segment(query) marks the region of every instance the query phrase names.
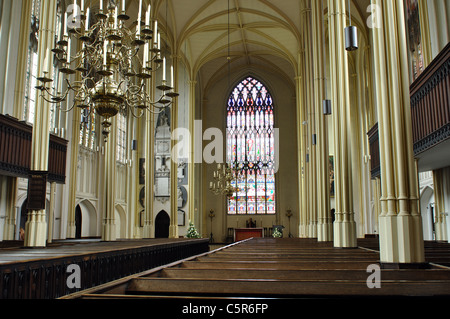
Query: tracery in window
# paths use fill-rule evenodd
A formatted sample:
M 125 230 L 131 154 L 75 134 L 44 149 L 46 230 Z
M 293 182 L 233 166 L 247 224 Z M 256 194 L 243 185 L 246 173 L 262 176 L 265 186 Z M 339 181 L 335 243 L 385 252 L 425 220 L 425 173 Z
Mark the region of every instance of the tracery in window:
M 126 163 L 126 159 L 127 155 L 126 151 L 127 139 L 127 119 L 126 115 L 123 114 L 123 112 L 119 112 L 117 116 L 117 161 L 121 163 Z
M 30 123 L 34 123 L 36 91 L 35 87 L 38 68 L 38 36 L 39 26 L 40 4 L 41 0 L 33 0 L 32 4 L 31 17 L 31 25 L 29 43 L 27 58 L 27 62 L 25 87 L 24 108 L 24 120 Z
M 276 210 L 275 191 L 275 170 L 274 117 L 272 96 L 261 82 L 251 77 L 247 77 L 235 87 L 228 100 L 227 111 L 227 161 L 231 166 L 235 179 L 232 186 L 237 186 L 238 190 L 228 201 L 228 214 L 275 214 Z

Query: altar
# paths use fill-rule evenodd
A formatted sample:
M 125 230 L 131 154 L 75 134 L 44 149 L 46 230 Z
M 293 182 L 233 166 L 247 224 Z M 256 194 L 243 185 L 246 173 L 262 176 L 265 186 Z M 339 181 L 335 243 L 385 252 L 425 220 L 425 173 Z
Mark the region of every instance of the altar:
M 264 229 L 262 228 L 236 228 L 234 234 L 234 240 L 235 242 L 243 240 L 250 238 L 263 238 L 264 236 Z

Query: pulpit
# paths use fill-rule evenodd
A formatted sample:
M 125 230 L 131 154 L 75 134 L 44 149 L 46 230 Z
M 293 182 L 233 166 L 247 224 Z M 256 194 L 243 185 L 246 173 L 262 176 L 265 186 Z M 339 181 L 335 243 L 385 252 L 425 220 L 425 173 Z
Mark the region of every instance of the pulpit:
M 236 228 L 235 231 L 234 236 L 234 240 L 235 242 L 243 240 L 250 238 L 263 238 L 264 236 L 263 228 Z

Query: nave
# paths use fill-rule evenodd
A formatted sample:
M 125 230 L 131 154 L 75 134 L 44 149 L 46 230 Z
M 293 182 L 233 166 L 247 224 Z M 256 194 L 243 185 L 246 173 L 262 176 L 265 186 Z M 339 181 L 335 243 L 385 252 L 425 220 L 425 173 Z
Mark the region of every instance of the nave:
M 450 296 L 450 268 L 444 265 L 449 263 L 450 245 L 431 242 L 427 244 L 427 263 L 415 269 L 381 269 L 379 274 L 380 284 L 370 289 L 368 282 L 375 283 L 370 266 L 379 266 L 378 238 L 359 239 L 358 248 L 350 249 L 333 248 L 331 243 L 320 243 L 313 239 L 260 239 L 252 238 L 163 266 L 107 284 L 63 297 L 67 299 L 138 299 L 181 298 L 187 300 L 198 298 L 282 298 L 365 297 L 444 296 Z

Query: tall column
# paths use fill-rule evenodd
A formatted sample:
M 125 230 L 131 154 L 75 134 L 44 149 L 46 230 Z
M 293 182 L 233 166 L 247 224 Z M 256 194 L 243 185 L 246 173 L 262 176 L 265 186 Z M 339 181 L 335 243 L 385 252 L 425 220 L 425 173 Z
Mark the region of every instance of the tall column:
M 418 0 L 419 19 L 420 25 L 420 33 L 421 37 L 422 51 L 424 62 L 424 69 L 433 61 L 431 46 L 430 29 L 429 25 L 428 8 L 427 0 Z
M 295 79 L 296 83 L 296 97 L 297 103 L 296 107 L 297 125 L 297 143 L 298 165 L 298 180 L 299 196 L 298 194 L 299 202 L 299 237 L 303 238 L 307 237 L 307 205 L 306 207 L 307 199 L 306 194 L 307 190 L 306 183 L 305 159 L 306 155 L 305 138 L 305 131 L 303 123 L 305 120 L 305 116 L 303 98 L 303 87 L 302 83 L 304 80 L 304 68 L 302 67 L 304 63 L 304 56 L 303 52 L 299 52 L 298 57 L 299 70 L 297 71 L 298 75 Z
M 323 113 L 322 102 L 326 97 L 326 81 L 324 41 L 323 10 L 322 1 L 312 1 L 313 54 L 315 58 L 314 63 L 314 101 L 316 129 L 316 152 L 317 174 L 316 185 L 317 193 L 317 208 L 318 216 L 317 235 L 318 241 L 332 241 L 332 226 L 330 212 L 329 172 L 328 163 L 328 136 L 326 116 Z
M 421 216 L 419 210 L 418 181 L 417 168 L 414 160 L 411 121 L 407 41 L 406 37 L 404 7 L 403 1 L 372 0 L 372 4 L 376 5 L 381 11 L 382 23 L 381 28 L 373 28 L 375 67 L 376 89 L 380 139 L 380 158 L 382 191 L 381 202 L 381 214 L 379 218 L 380 238 L 380 259 L 383 264 L 396 263 L 424 263 L 424 249 Z
M 196 145 L 195 140 L 196 136 L 195 123 L 195 93 L 197 81 L 189 81 L 189 88 L 190 86 L 189 95 L 189 129 L 191 141 L 190 142 L 189 152 L 188 175 L 188 189 L 189 187 L 188 195 L 189 221 L 195 222 L 195 214 L 194 216 L 195 208 L 195 189 L 196 185 L 195 180 L 195 147 Z
M 154 215 L 154 183 L 155 179 L 154 174 L 155 156 L 154 158 L 155 143 L 154 139 L 155 135 L 155 115 L 151 112 L 146 112 L 146 118 L 145 133 L 146 137 L 145 156 L 145 204 L 144 217 L 143 238 L 153 238 L 155 230 L 153 225 Z M 151 99 L 155 100 L 155 79 L 154 75 L 150 80 L 150 93 Z M 153 61 L 153 69 L 155 69 L 156 65 Z
M 307 192 L 306 206 L 307 216 L 307 237 L 312 238 L 317 238 L 317 213 L 316 204 L 317 200 L 316 179 L 316 149 L 312 142 L 313 136 L 315 133 L 315 111 L 314 107 L 313 66 L 312 38 L 311 25 L 311 0 L 303 0 L 301 3 L 302 23 L 303 22 L 302 28 L 304 52 L 304 64 L 302 65 L 304 69 L 302 79 L 303 89 L 303 93 L 302 97 L 304 102 L 305 112 L 305 117 L 302 123 L 306 129 L 303 149 L 306 153 L 305 164 L 306 182 L 307 188 L 303 190 Z
M 354 220 L 354 215 L 352 193 L 352 180 L 350 160 L 351 141 L 350 137 L 352 133 L 350 114 L 349 78 L 348 65 L 348 58 L 345 46 L 344 30 L 346 26 L 346 21 L 345 0 L 328 0 L 328 14 L 329 24 L 331 85 L 334 128 L 335 160 L 335 202 L 334 243 L 335 247 L 349 248 L 357 246 L 356 237 L 356 224 Z
M 171 166 L 170 179 L 171 187 L 170 200 L 170 204 L 171 210 L 170 215 L 169 238 L 178 238 L 178 225 L 177 221 L 178 205 L 178 158 L 177 141 L 172 138 L 171 141 Z M 173 133 L 178 127 L 178 98 L 174 97 L 171 109 L 171 132 Z M 178 92 L 178 63 L 179 57 L 174 55 L 173 57 L 174 87 L 175 92 Z
M 444 189 L 444 169 L 433 170 L 433 179 L 435 198 L 435 222 L 434 220 L 435 226 L 435 230 L 436 240 L 441 241 L 448 241 L 447 226 L 446 217 L 445 215 L 446 211 Z
M 115 206 L 116 184 L 116 155 L 117 131 L 116 133 L 117 125 L 117 116 L 110 119 L 111 123 L 111 130 L 106 143 L 105 144 L 105 156 L 104 179 L 104 192 L 103 194 L 104 208 L 102 226 L 102 241 L 116 241 L 117 235 L 115 221 Z
M 20 24 L 21 29 L 19 39 L 19 44 L 17 62 L 17 72 L 15 80 L 14 101 L 14 116 L 19 119 L 23 119 L 25 90 L 26 74 L 27 61 L 29 44 L 30 31 L 31 25 L 30 21 L 32 4 L 32 0 L 22 0 L 22 10 Z
M 48 171 L 49 130 L 50 116 L 50 104 L 40 97 L 41 92 L 37 90 L 36 95 L 36 109 L 32 137 L 32 145 L 31 164 L 30 171 Z M 41 6 L 38 51 L 38 72 L 39 76 L 44 76 L 44 72 L 47 72 L 47 76 L 51 78 L 52 74 L 53 56 L 50 51 L 54 44 L 54 40 L 56 25 L 56 16 L 57 0 L 49 0 L 47 1 L 42 1 Z M 45 247 L 46 243 L 46 238 L 47 226 L 45 218 L 45 208 L 38 210 L 30 210 L 26 224 L 24 245 L 27 247 Z M 49 63 L 44 63 L 47 57 Z
M 51 243 L 53 239 L 53 227 L 55 204 L 55 198 L 56 184 L 57 183 L 53 182 L 50 185 L 50 199 L 48 221 L 48 228 L 47 243 Z

